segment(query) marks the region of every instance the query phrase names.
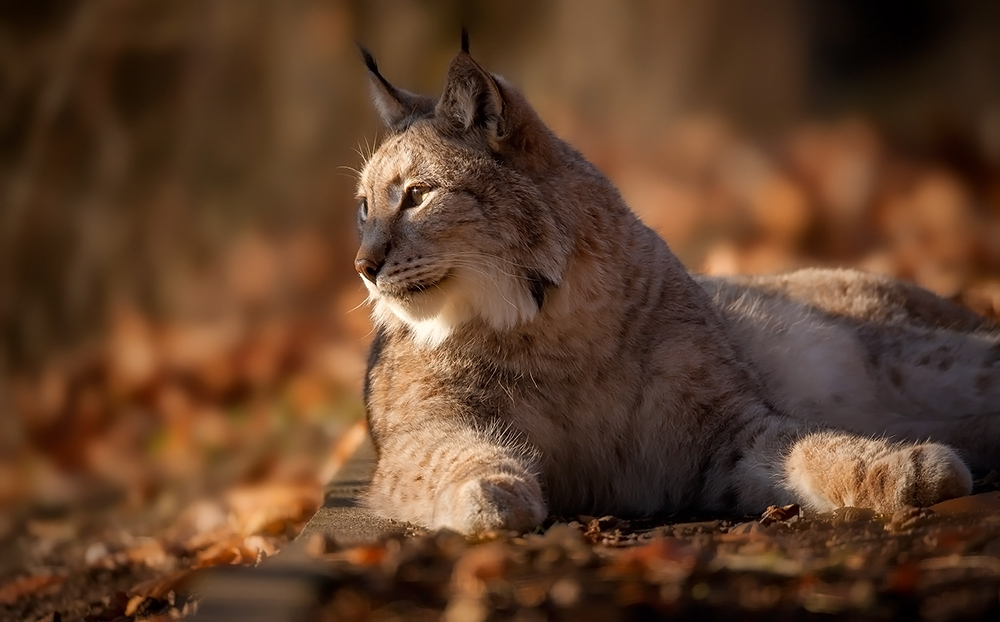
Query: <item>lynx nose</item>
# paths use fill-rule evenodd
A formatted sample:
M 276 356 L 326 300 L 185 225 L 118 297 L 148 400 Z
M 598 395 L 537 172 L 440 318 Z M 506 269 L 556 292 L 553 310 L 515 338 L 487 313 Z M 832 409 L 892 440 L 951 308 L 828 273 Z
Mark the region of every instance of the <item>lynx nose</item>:
M 374 284 L 378 273 L 384 263 L 385 262 L 377 262 L 370 258 L 366 257 L 358 257 L 355 262 L 355 267 L 358 273 L 369 281 Z

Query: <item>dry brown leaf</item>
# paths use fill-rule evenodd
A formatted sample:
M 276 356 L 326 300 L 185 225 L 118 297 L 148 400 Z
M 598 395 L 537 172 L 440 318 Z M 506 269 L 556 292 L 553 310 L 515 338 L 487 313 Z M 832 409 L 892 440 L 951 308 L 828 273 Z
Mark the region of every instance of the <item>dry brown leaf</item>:
M 697 554 L 686 542 L 673 538 L 663 537 L 643 546 L 627 549 L 615 557 L 609 568 L 618 572 L 650 572 L 656 574 L 663 580 L 678 581 L 689 575 L 697 562 Z
M 972 495 L 948 500 L 931 506 L 928 509 L 938 514 L 948 514 L 974 512 L 993 512 L 1000 511 L 1000 492 L 989 492 L 976 495 Z
M 4 585 L 0 586 L 0 603 L 7 604 L 12 604 L 23 597 L 35 594 L 62 584 L 66 580 L 65 576 L 49 573 L 45 573 L 26 577 L 14 580 Z
M 757 225 L 773 244 L 788 246 L 797 244 L 810 225 L 812 216 L 807 198 L 801 188 L 786 176 L 776 173 L 769 173 L 759 180 L 752 192 L 749 202 Z
M 481 546 L 470 548 L 456 563 L 453 569 L 451 580 L 453 593 L 461 596 L 479 598 L 485 591 L 485 584 L 492 580 L 503 577 L 506 572 L 506 547 L 501 543 L 490 543 Z
M 906 531 L 916 526 L 925 519 L 932 513 L 929 509 L 907 506 L 900 509 L 893 513 L 885 527 L 887 531 L 895 533 Z
M 170 538 L 175 541 L 183 541 L 189 544 L 192 540 L 200 538 L 205 534 L 212 533 L 222 529 L 228 529 L 228 512 L 223 501 L 215 498 L 203 499 L 194 502 L 182 511 L 174 523 L 170 531 Z M 204 544 L 193 546 L 194 549 L 201 548 Z M 191 546 L 186 545 L 188 549 L 192 550 Z
M 130 598 L 125 608 L 124 612 L 125 616 L 131 616 L 137 611 L 139 607 L 146 598 L 145 596 L 137 596 Z
M 349 548 L 342 551 L 336 554 L 338 558 L 342 558 L 353 564 L 363 566 L 371 566 L 379 564 L 386 558 L 387 554 L 386 546 L 380 545 L 363 545 Z
M 267 538 L 260 535 L 251 535 L 244 539 L 243 546 L 244 549 L 251 552 L 258 557 L 268 557 L 274 555 L 277 551 L 277 547 L 272 538 Z
M 125 396 L 134 394 L 152 382 L 160 369 L 161 363 L 157 341 L 153 328 L 147 319 L 133 307 L 120 305 L 114 311 L 111 323 L 111 330 L 107 345 L 107 359 L 112 391 L 117 395 Z
M 367 423 L 364 419 L 359 419 L 348 428 L 338 439 L 334 445 L 327 461 L 319 472 L 317 479 L 322 486 L 330 482 L 339 470 L 354 453 L 364 440 L 368 432 Z
M 131 562 L 143 564 L 151 568 L 163 568 L 175 561 L 173 557 L 168 554 L 159 540 L 152 538 L 142 538 L 139 545 L 131 548 L 126 551 L 127 557 Z
M 237 534 L 233 534 L 228 537 L 213 543 L 197 554 L 195 567 L 199 568 L 220 565 L 237 565 L 254 564 L 261 558 L 272 555 L 278 550 L 273 540 L 257 535 L 244 538 Z
M 242 539 L 235 535 L 225 540 L 214 543 L 197 554 L 195 568 L 201 568 L 220 565 L 236 565 L 249 563 L 256 560 L 256 554 L 247 553 L 242 546 Z
M 732 243 L 723 242 L 714 245 L 710 248 L 706 257 L 701 266 L 701 272 L 714 276 L 731 275 L 741 273 L 741 259 L 739 251 Z
M 791 504 L 782 507 L 776 506 L 769 506 L 762 516 L 759 522 L 762 526 L 767 526 L 779 522 L 786 522 L 798 517 L 800 514 L 800 506 L 797 504 Z
M 734 542 L 741 543 L 761 540 L 768 541 L 772 540 L 772 530 L 767 526 L 755 521 L 749 521 L 747 522 L 738 524 L 732 527 L 725 534 L 721 534 L 716 538 L 721 542 Z
M 196 532 L 187 539 L 182 542 L 183 549 L 188 552 L 193 553 L 203 550 L 221 540 L 236 536 L 233 531 L 227 524 L 210 530 L 204 531 Z
M 158 598 L 164 598 L 171 592 L 183 592 L 197 571 L 190 568 L 185 568 L 172 573 L 166 576 L 157 577 L 137 584 L 128 591 L 128 595 Z
M 316 482 L 294 483 L 275 482 L 251 486 L 243 486 L 230 491 L 224 496 L 230 510 L 230 523 L 234 529 L 245 535 L 260 533 L 279 533 L 307 519 L 319 506 L 322 496 L 321 487 Z

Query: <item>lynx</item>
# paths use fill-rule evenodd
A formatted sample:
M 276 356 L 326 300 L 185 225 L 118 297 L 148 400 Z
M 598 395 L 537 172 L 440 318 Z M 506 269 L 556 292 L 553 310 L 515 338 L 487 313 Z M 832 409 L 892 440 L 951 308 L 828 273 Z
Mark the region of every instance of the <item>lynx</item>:
M 449 67 L 442 96 L 436 100 L 391 86 L 365 49 L 372 96 L 389 134 L 363 167 L 358 187 L 360 243 L 355 265 L 369 293 L 375 327 L 364 390 L 368 421 L 379 459 L 366 502 L 379 514 L 425 526 L 474 534 L 498 529 L 529 530 L 552 514 L 642 516 L 674 511 L 750 514 L 774 504 L 800 503 L 807 512 L 859 505 L 881 511 L 931 504 L 971 492 L 971 469 L 994 467 L 1000 431 L 1000 327 L 914 285 L 852 270 L 808 270 L 771 277 L 719 278 L 691 275 L 658 236 L 631 212 L 610 182 L 584 157 L 550 131 L 515 87 L 472 60 L 466 39 Z

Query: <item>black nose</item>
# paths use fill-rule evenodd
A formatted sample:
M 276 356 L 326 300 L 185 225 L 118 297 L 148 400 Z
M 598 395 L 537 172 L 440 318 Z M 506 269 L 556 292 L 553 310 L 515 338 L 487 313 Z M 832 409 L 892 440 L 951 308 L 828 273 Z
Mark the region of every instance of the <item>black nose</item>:
M 356 259 L 355 266 L 358 273 L 371 282 L 375 283 L 377 275 L 383 264 L 382 262 L 378 262 L 378 263 L 370 258 L 362 257 Z

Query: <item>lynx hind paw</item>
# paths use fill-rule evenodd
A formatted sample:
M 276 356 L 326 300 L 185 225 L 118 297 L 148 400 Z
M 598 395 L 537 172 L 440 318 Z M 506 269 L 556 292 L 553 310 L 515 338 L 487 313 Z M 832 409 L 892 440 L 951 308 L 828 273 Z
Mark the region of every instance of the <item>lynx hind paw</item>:
M 825 433 L 807 436 L 793 448 L 785 465 L 787 475 L 786 486 L 801 503 L 816 511 L 829 511 L 844 506 L 864 507 L 884 512 L 891 512 L 906 506 L 924 507 L 952 498 L 969 494 L 973 481 L 968 468 L 955 451 L 943 444 L 925 443 L 917 445 L 895 446 L 885 441 L 840 434 Z
M 969 494 L 972 488 L 972 479 L 970 471 L 955 451 L 944 445 L 933 443 L 902 447 L 887 454 L 870 464 L 856 497 L 858 505 L 870 507 L 878 511 L 890 512 L 908 506 L 926 507 L 945 500 Z
M 468 536 L 498 530 L 528 531 L 541 523 L 546 517 L 547 513 L 540 486 L 532 479 L 526 479 L 504 474 L 498 474 L 467 480 L 442 493 L 437 501 L 433 528 L 450 528 Z
M 884 458 L 889 464 L 903 470 L 904 475 L 899 482 L 897 504 L 924 507 L 949 499 L 970 494 L 972 487 L 972 476 L 967 466 L 955 451 L 947 446 L 935 443 L 927 443 L 919 445 L 903 448 Z

